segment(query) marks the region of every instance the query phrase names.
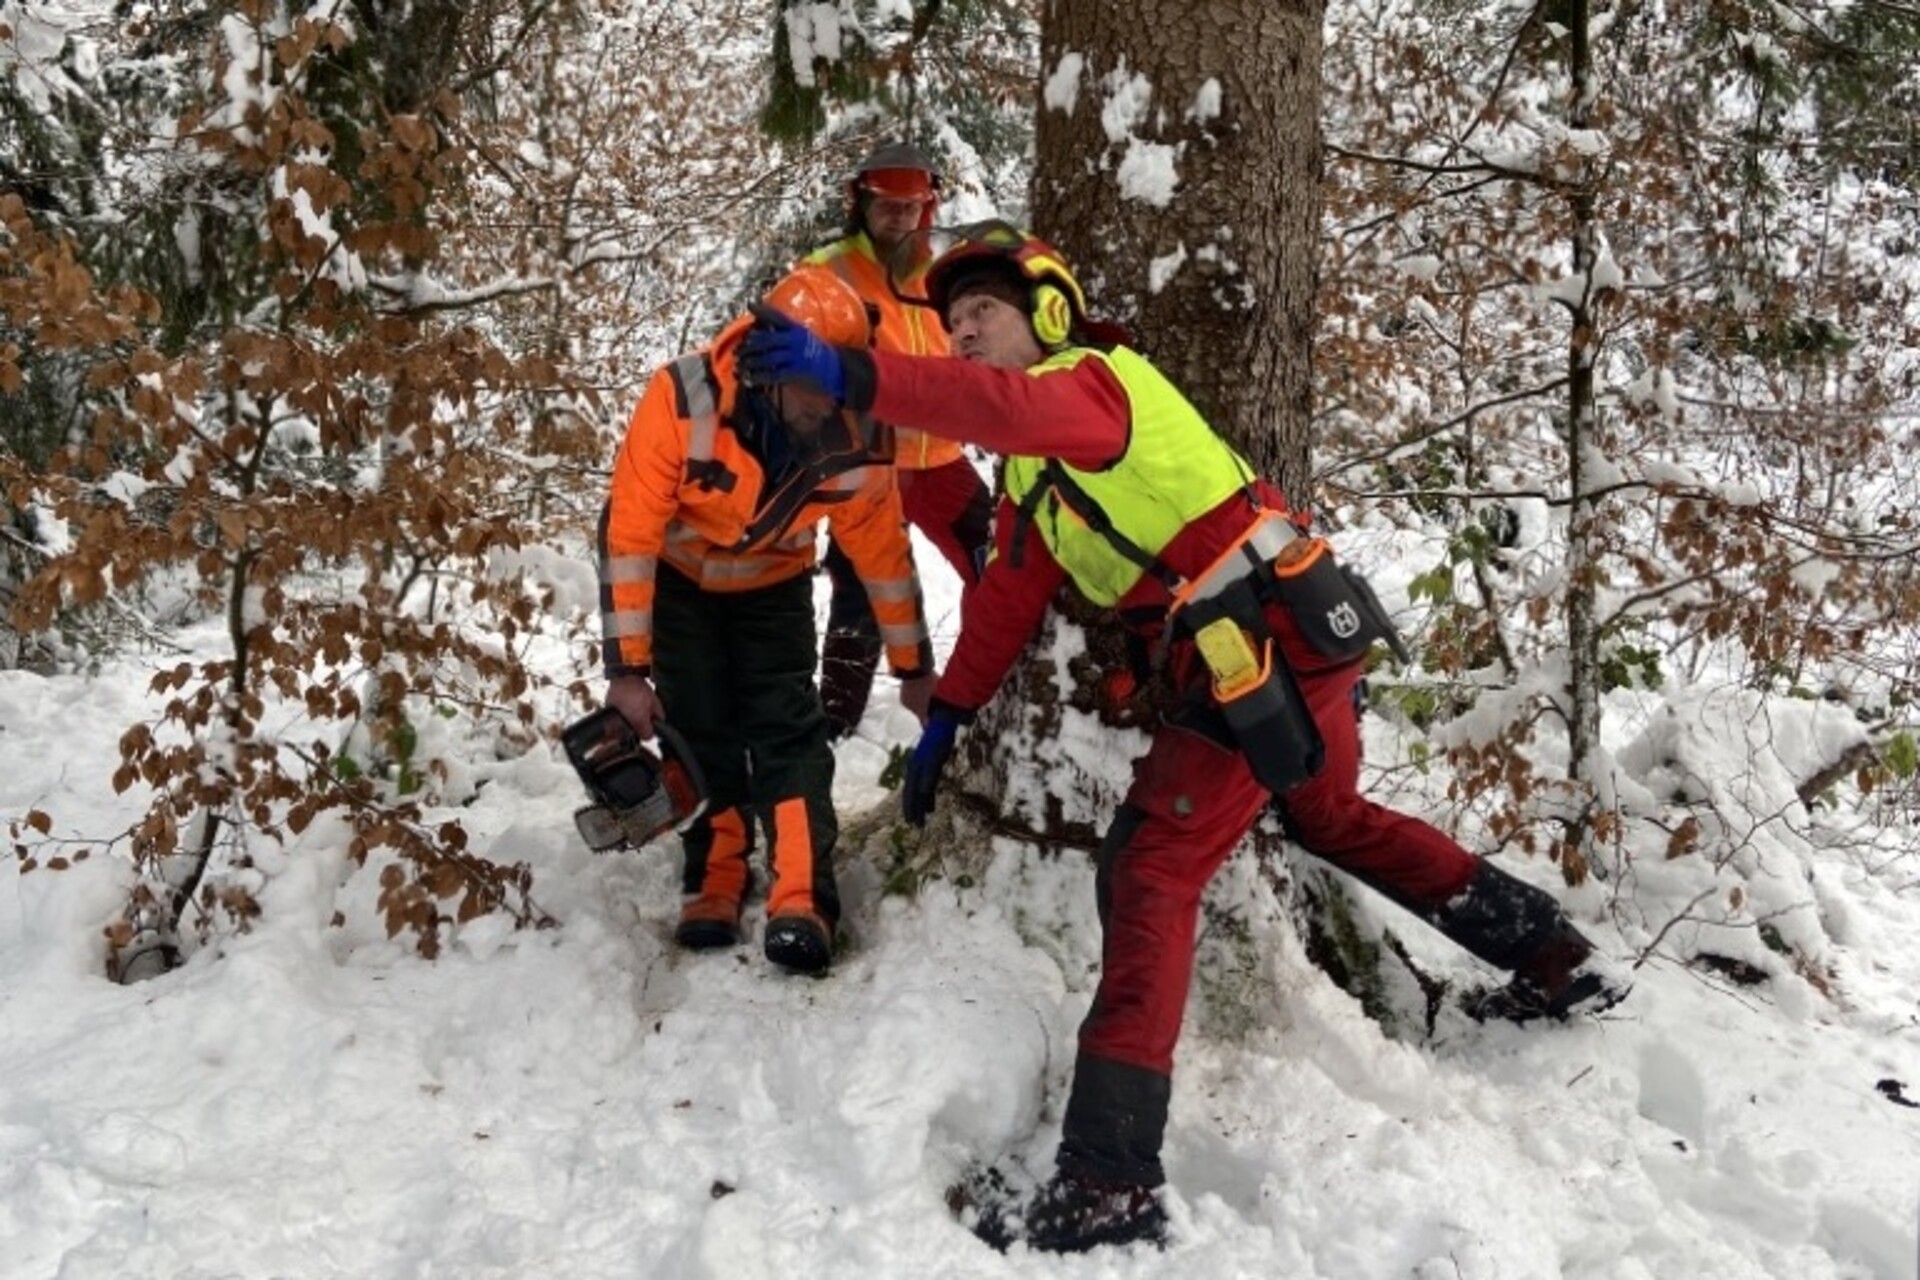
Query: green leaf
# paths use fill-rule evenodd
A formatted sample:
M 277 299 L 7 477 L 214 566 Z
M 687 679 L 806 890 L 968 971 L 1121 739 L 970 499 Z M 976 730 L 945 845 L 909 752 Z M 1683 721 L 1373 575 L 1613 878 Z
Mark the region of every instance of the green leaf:
M 1898 778 L 1904 781 L 1911 780 L 1920 768 L 1920 750 L 1912 733 L 1903 730 L 1893 735 L 1881 754 L 1886 764 Z
M 1438 604 L 1448 604 L 1453 598 L 1453 577 L 1451 565 L 1443 565 L 1425 574 L 1416 576 L 1409 584 L 1408 593 L 1410 601 L 1426 599 Z

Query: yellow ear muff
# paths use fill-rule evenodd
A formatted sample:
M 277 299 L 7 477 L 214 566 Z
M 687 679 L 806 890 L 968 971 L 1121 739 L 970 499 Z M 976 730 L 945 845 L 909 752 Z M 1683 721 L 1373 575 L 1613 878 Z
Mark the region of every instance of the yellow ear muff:
M 1033 308 L 1031 324 L 1036 338 L 1044 347 L 1053 348 L 1066 343 L 1072 328 L 1073 320 L 1072 306 L 1065 293 L 1053 284 L 1043 283 L 1035 287 L 1032 294 Z

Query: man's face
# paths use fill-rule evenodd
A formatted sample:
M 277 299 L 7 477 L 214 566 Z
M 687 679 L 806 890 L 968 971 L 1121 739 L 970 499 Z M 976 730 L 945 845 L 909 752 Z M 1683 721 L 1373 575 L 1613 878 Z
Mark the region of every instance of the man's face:
M 949 304 L 947 317 L 953 354 L 965 359 L 1001 368 L 1023 369 L 1042 360 L 1045 353 L 1035 336 L 1028 318 L 1023 310 L 990 293 L 982 291 L 963 294 Z
M 912 235 L 919 227 L 927 201 L 915 198 L 897 198 L 874 195 L 867 198 L 865 220 L 867 233 L 882 257 L 890 256 L 908 236 Z
M 782 421 L 796 440 L 817 438 L 824 426 L 837 412 L 837 405 L 833 398 L 816 388 L 797 383 L 784 383 L 775 387 L 772 392 L 776 409 Z

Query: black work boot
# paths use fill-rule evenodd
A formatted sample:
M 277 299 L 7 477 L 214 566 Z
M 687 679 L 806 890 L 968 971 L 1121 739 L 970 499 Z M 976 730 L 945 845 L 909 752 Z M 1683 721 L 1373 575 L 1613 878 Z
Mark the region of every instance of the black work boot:
M 819 917 L 810 912 L 793 912 L 770 917 L 766 924 L 763 943 L 765 954 L 770 961 L 792 971 L 809 974 L 821 974 L 830 967 L 832 956 L 832 929 Z
M 1121 1246 L 1144 1242 L 1163 1248 L 1167 1240 L 1167 1217 L 1154 1189 L 1137 1184 L 1103 1181 L 1058 1172 L 1023 1205 L 984 1206 L 972 1228 L 979 1238 L 1002 1253 L 1018 1241 L 1033 1250 L 1060 1253 L 1078 1253 L 1104 1245 Z
M 1560 928 L 1545 939 L 1520 963 L 1509 983 L 1465 1003 L 1466 1012 L 1481 1021 L 1497 1018 L 1521 1024 L 1545 1017 L 1563 1021 L 1574 1013 L 1596 1014 L 1618 1003 L 1630 992 L 1630 979 L 1615 963 L 1600 955 L 1578 931 L 1563 921 Z
M 745 844 L 733 830 L 709 838 L 697 853 L 690 851 L 683 883 L 686 890 L 674 935 L 676 945 L 689 950 L 707 950 L 735 946 L 740 938 L 739 926 L 743 903 L 752 881 Z M 720 824 L 738 820 L 737 812 L 729 811 L 718 816 Z
M 675 944 L 689 950 L 708 950 L 734 946 L 739 940 L 740 899 L 707 893 L 687 900 L 683 904 L 674 933 Z
M 677 945 L 688 950 L 707 950 L 737 945 L 742 906 L 754 879 L 748 862 L 752 841 L 742 812 L 735 806 L 705 815 L 686 839 L 682 906 L 673 936 Z
M 1619 1002 L 1630 992 L 1630 978 L 1621 966 L 1599 953 L 1565 916 L 1553 896 L 1483 861 L 1463 891 L 1430 916 L 1444 935 L 1489 964 L 1513 973 L 1509 984 L 1466 1002 L 1467 1013 L 1479 1020 L 1499 1018 L 1523 1024 L 1543 1017 L 1563 1020 L 1573 1013 L 1597 1013 Z

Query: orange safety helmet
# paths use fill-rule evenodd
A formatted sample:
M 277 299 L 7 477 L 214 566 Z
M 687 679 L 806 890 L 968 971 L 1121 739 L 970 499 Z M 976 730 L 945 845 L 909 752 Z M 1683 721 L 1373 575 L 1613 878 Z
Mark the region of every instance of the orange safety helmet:
M 945 181 L 925 153 L 910 144 L 894 142 L 879 145 L 861 162 L 847 186 L 850 217 L 855 229 L 864 229 L 864 203 L 867 196 L 895 199 L 916 199 L 924 202 L 920 224 L 923 229 L 932 224 Z
M 1085 295 L 1059 251 L 1044 240 L 997 219 L 955 228 L 937 234 L 951 241 L 926 269 L 925 288 L 927 301 L 946 326 L 949 301 L 957 283 L 985 269 L 1024 281 L 1029 289 L 1029 313 L 1036 338 L 1044 347 L 1053 348 L 1064 344 L 1076 326 L 1085 324 L 1089 318 Z
M 796 268 L 773 286 L 764 297 L 763 303 L 807 328 L 824 341 L 836 346 L 867 347 L 872 338 L 872 320 L 864 301 L 852 286 L 827 267 L 810 265 Z

